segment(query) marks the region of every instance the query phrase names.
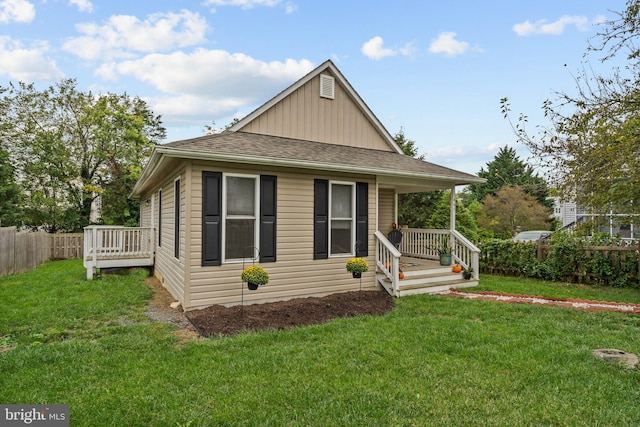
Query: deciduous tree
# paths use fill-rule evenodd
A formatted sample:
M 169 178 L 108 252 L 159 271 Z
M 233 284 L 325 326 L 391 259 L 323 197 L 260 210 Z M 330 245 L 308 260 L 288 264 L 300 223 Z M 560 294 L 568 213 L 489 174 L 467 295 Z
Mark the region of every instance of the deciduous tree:
M 549 229 L 549 213 L 547 208 L 539 203 L 534 197 L 528 194 L 519 186 L 504 186 L 494 195 L 488 195 L 484 200 L 478 220 L 478 225 L 483 229 L 492 232 L 494 238 L 510 238 L 519 230 L 542 230 Z
M 17 83 L 3 89 L 4 95 L 0 102 L 0 139 L 9 149 L 18 172 L 18 180 L 24 191 L 25 224 L 34 227 L 43 227 L 49 231 L 77 231 L 89 223 L 92 203 L 100 194 L 103 198 L 102 213 L 106 221 L 120 224 L 138 216 L 129 203 L 123 204 L 151 150 L 166 135 L 159 116 L 155 116 L 142 99 L 124 94 L 97 94 L 79 91 L 74 80 L 68 78 L 44 90 L 38 90 L 33 84 Z
M 564 200 L 572 200 L 596 213 L 602 213 L 613 209 L 618 213 L 638 213 L 640 205 L 640 68 L 639 64 L 640 54 L 636 41 L 640 35 L 640 0 L 628 0 L 626 11 L 618 13 L 618 19 L 604 23 L 600 32 L 588 48 L 588 52 L 604 53 L 600 59 L 606 63 L 615 59 L 621 59 L 627 64 L 623 69 L 614 67 L 611 75 L 598 75 L 591 71 L 581 71 L 575 79 L 577 91 L 575 95 L 565 92 L 557 92 L 558 99 L 554 101 L 546 100 L 542 106 L 544 113 L 551 121 L 550 127 L 538 127 L 538 132 L 530 134 L 526 128 L 527 116 L 521 114 L 514 124 L 510 118 L 510 107 L 507 97 L 501 100 L 503 114 L 510 122 L 520 140 L 525 143 L 548 171 L 548 180 Z M 622 54 L 626 54 L 626 58 L 619 58 Z
M 21 220 L 20 189 L 16 182 L 15 172 L 14 168 L 10 163 L 9 153 L 0 148 L 0 226 L 12 226 L 21 225 Z

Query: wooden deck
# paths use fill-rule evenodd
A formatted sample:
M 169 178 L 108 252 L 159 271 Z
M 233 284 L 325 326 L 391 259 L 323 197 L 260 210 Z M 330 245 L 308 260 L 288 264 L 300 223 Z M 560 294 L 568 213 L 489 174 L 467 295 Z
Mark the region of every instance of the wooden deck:
M 90 281 L 100 268 L 137 267 L 153 266 L 155 249 L 154 245 L 152 229 L 148 227 L 125 227 L 103 226 L 89 226 L 84 229 L 84 265 L 87 270 L 87 277 Z

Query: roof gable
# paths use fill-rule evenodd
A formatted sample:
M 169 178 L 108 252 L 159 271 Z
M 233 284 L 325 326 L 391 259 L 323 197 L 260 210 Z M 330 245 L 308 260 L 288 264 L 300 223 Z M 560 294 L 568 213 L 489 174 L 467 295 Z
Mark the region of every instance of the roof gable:
M 332 61 L 328 60 L 229 128 L 229 132 L 239 131 L 358 147 L 402 153 L 401 149 L 386 129 L 356 92 Z M 332 79 L 334 83 L 333 87 L 327 87 L 326 83 Z M 332 88 L 334 98 L 328 97 Z

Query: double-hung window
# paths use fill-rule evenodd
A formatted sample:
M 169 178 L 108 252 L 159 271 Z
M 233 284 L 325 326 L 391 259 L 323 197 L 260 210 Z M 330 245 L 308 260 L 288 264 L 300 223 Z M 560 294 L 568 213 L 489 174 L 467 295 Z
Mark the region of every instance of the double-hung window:
M 225 174 L 223 191 L 224 197 L 224 243 L 224 261 L 239 260 L 246 258 L 252 258 L 257 255 L 255 248 L 259 247 L 259 241 L 257 225 L 259 198 L 258 176 L 240 175 Z
M 354 255 L 354 249 L 355 231 L 354 222 L 355 198 L 354 183 L 331 182 L 329 195 L 330 215 L 329 219 L 330 225 L 330 232 L 329 236 L 330 242 L 330 256 L 341 255 Z
M 219 266 L 223 262 L 233 262 L 259 255 L 261 262 L 276 262 L 277 177 L 272 175 L 259 175 L 232 174 L 204 171 L 202 175 L 202 200 L 202 266 Z
M 323 179 L 315 179 L 314 184 L 314 259 L 325 259 L 331 256 L 368 256 L 368 182 L 351 182 L 331 181 Z

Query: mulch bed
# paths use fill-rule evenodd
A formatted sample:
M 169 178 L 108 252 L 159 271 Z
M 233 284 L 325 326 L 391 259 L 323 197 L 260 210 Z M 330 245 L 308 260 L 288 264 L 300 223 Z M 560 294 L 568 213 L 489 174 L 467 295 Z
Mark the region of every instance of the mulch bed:
M 334 294 L 323 297 L 298 298 L 285 301 L 269 303 L 227 307 L 216 305 L 199 310 L 190 311 L 185 314 L 201 335 L 206 337 L 219 336 L 230 336 L 247 330 L 258 331 L 270 329 L 280 330 L 299 326 L 323 323 L 336 318 L 345 318 L 366 315 L 383 315 L 394 308 L 393 298 L 385 291 L 356 291 Z

